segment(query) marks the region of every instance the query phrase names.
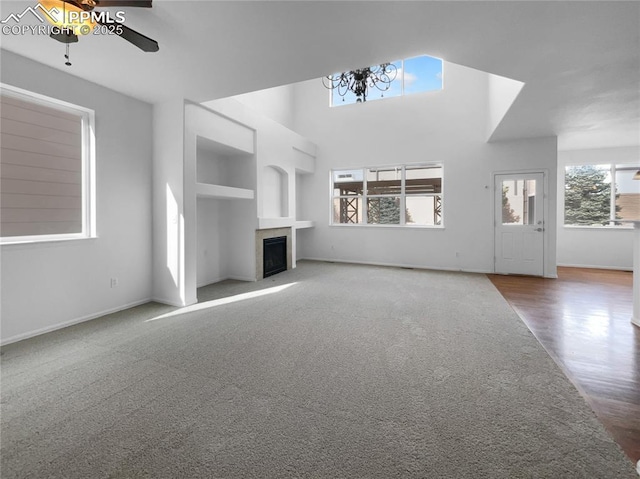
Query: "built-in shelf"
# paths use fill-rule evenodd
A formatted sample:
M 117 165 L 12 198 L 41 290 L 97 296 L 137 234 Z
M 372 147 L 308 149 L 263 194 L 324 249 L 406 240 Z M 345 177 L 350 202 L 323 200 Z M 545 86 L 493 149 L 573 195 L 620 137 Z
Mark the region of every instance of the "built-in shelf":
M 297 221 L 290 217 L 274 218 L 268 218 L 262 217 L 258 219 L 258 229 L 268 229 L 275 228 L 290 227 L 296 229 L 301 229 L 312 228 L 316 225 L 313 221 L 307 220 L 301 220 Z
M 202 183 L 196 183 L 196 196 L 204 198 L 233 199 L 254 199 L 254 190 L 249 189 Z
M 285 227 L 293 227 L 295 220 L 291 217 L 278 217 L 274 218 L 258 217 L 258 229 L 284 228 Z
M 297 229 L 313 228 L 315 225 L 313 221 L 309 221 L 303 220 L 301 221 L 296 221 L 294 224 L 294 228 Z

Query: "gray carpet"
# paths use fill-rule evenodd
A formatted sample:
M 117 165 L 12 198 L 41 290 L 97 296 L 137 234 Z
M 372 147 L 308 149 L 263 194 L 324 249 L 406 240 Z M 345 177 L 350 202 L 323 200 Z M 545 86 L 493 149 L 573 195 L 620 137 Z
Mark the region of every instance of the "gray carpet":
M 299 268 L 256 283 L 226 282 L 199 290 L 200 309 L 175 315 L 173 308 L 152 303 L 2 348 L 2 478 L 280 478 L 500 478 L 504 477 L 587 478 L 637 477 L 634 468 L 598 422 L 587 405 L 484 275 L 303 262 Z M 251 291 L 262 291 L 260 296 L 248 297 Z

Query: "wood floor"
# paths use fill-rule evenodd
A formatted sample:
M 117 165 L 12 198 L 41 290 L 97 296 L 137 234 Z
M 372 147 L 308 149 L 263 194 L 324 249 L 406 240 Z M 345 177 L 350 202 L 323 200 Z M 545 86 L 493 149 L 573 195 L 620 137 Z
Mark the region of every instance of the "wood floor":
M 640 459 L 640 329 L 630 323 L 632 312 L 632 273 L 619 271 L 559 267 L 557 279 L 551 279 L 517 276 L 488 275 L 490 279 L 585 398 L 607 430 L 634 463 Z

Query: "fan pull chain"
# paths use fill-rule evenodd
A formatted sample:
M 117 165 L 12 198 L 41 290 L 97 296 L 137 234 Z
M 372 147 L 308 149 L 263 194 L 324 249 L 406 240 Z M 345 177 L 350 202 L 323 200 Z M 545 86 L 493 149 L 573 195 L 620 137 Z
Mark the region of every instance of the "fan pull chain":
M 66 43 L 66 51 L 65 58 L 66 60 L 65 65 L 69 67 L 72 65 L 70 61 L 69 56 L 70 47 L 69 43 Z M 62 17 L 66 22 L 67 17 L 66 8 L 66 2 L 63 2 L 63 17 Z M 67 33 L 68 35 L 68 30 Z
M 64 55 L 66 60 L 65 64 L 66 66 L 70 66 L 72 65 L 70 61 L 69 50 L 70 52 L 70 46 L 67 42 L 66 47 L 66 54 Z

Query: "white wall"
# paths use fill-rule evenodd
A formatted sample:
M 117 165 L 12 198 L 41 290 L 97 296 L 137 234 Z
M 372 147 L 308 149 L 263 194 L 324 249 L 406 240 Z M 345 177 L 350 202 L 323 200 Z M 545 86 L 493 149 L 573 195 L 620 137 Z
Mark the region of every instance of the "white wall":
M 261 114 L 290 129 L 293 129 L 293 85 L 283 85 L 285 86 L 276 87 L 248 93 L 232 97 L 237 101 Z
M 1 309 L 2 343 L 9 342 L 149 300 L 151 293 L 151 190 L 152 112 L 150 105 L 2 50 L 1 65 L 1 80 L 5 83 L 95 110 L 96 125 L 97 239 L 19 245 L 2 245 L 1 250 Z M 110 278 L 118 278 L 119 286 L 110 288 Z
M 223 206 L 222 211 L 221 228 L 224 232 L 222 237 L 221 254 L 226 278 L 244 281 L 255 281 L 256 277 L 256 253 L 255 248 L 256 210 L 255 201 L 235 200 L 222 200 Z
M 307 190 L 306 183 L 310 175 L 307 175 L 296 172 L 295 178 L 296 192 L 296 206 L 295 210 L 296 216 L 296 220 L 303 221 L 307 219 L 306 213 L 304 207 L 305 203 L 306 191 Z
M 286 173 L 272 166 L 266 166 L 263 171 L 262 178 L 262 188 L 263 216 L 267 218 L 273 218 L 288 217 L 288 179 Z
M 489 139 L 504 118 L 508 110 L 510 109 L 523 87 L 524 83 L 516 80 L 493 74 L 488 74 L 488 104 L 487 127 L 487 136 Z
M 604 164 L 609 164 L 613 162 L 619 164 L 640 164 L 640 147 L 636 146 L 627 147 L 563 151 L 558 152 L 558 200 L 557 204 L 558 228 L 558 265 L 575 266 L 631 270 L 633 266 L 633 229 L 574 227 L 564 227 L 564 175 L 565 167 L 569 165 Z
M 228 276 L 225 266 L 224 257 L 223 239 L 221 235 L 222 228 L 223 200 L 207 198 L 197 198 L 197 246 L 198 250 L 197 267 L 197 286 L 199 287 L 226 279 Z
M 315 221 L 315 228 L 302 233 L 301 257 L 322 259 L 484 272 L 493 272 L 493 206 L 492 177 L 493 172 L 529 170 L 545 171 L 547 175 L 549 202 L 554 205 L 556 190 L 556 137 L 486 144 L 488 101 L 488 74 L 445 62 L 445 87 L 443 91 L 368 102 L 361 104 L 329 108 L 326 91 L 318 79 L 300 84 L 295 88 L 295 130 L 319 144 L 315 175 L 305 180 L 305 196 L 303 208 L 308 219 Z M 444 228 L 421 228 L 329 226 L 330 213 L 329 180 L 331 168 L 387 165 L 419 162 L 442 162 L 444 166 L 443 218 Z M 548 212 L 549 223 L 545 256 L 545 276 L 555 276 L 555 208 Z

